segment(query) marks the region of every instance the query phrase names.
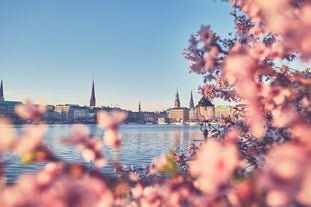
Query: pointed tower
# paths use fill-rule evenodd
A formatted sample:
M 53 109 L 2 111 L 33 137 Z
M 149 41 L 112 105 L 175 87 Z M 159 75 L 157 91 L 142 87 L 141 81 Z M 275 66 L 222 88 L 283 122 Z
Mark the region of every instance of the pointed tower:
M 180 103 L 178 91 L 177 89 L 174 105 L 174 108 L 180 108 Z
M 93 79 L 92 88 L 91 96 L 90 103 L 90 107 L 95 106 L 96 105 L 95 92 L 94 85 L 94 81 Z
M 191 90 L 191 95 L 190 99 L 189 108 L 192 109 L 194 108 L 194 104 L 192 91 Z
M 139 100 L 138 111 L 139 112 L 141 112 L 141 104 Z
M 4 101 L 3 87 L 3 82 L 1 79 L 0 92 L 0 101 Z

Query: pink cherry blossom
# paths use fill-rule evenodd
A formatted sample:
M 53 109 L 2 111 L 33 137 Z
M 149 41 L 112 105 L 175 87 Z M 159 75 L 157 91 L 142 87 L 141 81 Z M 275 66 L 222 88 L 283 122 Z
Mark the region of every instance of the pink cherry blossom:
M 248 78 L 253 76 L 253 71 L 256 67 L 256 64 L 254 59 L 246 54 L 241 53 L 243 54 L 234 53 L 229 56 L 226 60 L 224 64 L 224 74 L 229 83 L 230 84 L 234 84 L 238 81 L 242 81 Z
M 26 120 L 32 120 L 36 122 L 40 121 L 41 117 L 46 111 L 46 106 L 42 104 L 40 105 L 34 105 L 31 100 L 27 100 L 25 104 L 20 104 L 15 106 L 15 111 L 17 115 Z
M 72 127 L 71 131 L 72 130 L 71 136 L 67 138 L 63 138 L 62 141 L 63 143 L 68 144 L 77 144 L 86 142 L 89 137 L 89 131 L 87 127 L 85 125 L 81 124 L 76 124 Z
M 100 128 L 109 129 L 114 129 L 118 128 L 127 117 L 127 112 L 118 110 L 114 110 L 110 112 L 102 111 L 101 111 L 97 113 L 97 119 L 98 125 Z
M 116 130 L 108 129 L 106 131 L 105 129 L 103 140 L 104 138 L 104 143 L 109 146 L 111 147 L 115 147 L 116 148 L 120 147 L 122 139 L 122 135 L 117 132 Z
M 225 183 L 229 181 L 230 177 L 238 163 L 238 153 L 236 147 L 233 145 L 223 145 L 216 141 L 210 141 L 205 143 L 202 147 L 198 152 L 196 159 L 190 163 L 190 171 L 191 175 L 197 178 L 194 184 L 198 188 L 204 192 L 209 194 L 217 192 L 220 185 Z
M 122 111 L 118 110 L 115 110 L 110 112 L 102 111 L 98 112 L 97 115 L 98 126 L 102 128 L 106 129 L 104 133 L 104 143 L 111 147 L 119 147 L 121 143 L 122 139 L 122 137 L 117 131 L 118 128 L 126 118 L 127 116 L 127 112 Z
M 90 138 L 89 136 L 89 132 L 88 128 L 84 125 L 80 124 L 77 124 L 72 127 L 72 134 L 70 137 L 62 139 L 63 143 L 73 145 L 77 145 L 76 148 L 81 152 L 84 159 L 89 162 L 94 161 L 95 161 L 95 166 L 100 167 L 101 167 L 106 164 L 107 160 L 105 156 L 101 154 L 101 151 L 103 147 L 102 142 L 94 137 L 95 138 Z
M 273 125 L 279 127 L 285 127 L 289 126 L 295 121 L 296 121 L 299 116 L 295 109 L 295 106 L 291 104 L 285 104 L 285 105 L 277 107 L 276 109 L 272 111 L 273 121 Z
M 151 174 L 155 174 L 163 169 L 168 163 L 167 159 L 165 155 L 161 155 L 160 157 L 156 158 L 153 159 L 151 166 L 150 172 Z
M 207 45 L 210 44 L 210 43 L 213 39 L 213 35 L 211 31 L 209 26 L 202 26 L 200 32 L 199 30 L 199 35 L 202 42 Z
M 3 153 L 4 153 L 12 149 L 13 145 L 15 142 L 16 136 L 17 138 L 16 132 L 14 128 L 10 126 L 11 124 L 9 121 L 3 118 L 0 118 L 0 154 Z
M 37 148 L 38 147 L 42 144 L 42 140 L 46 132 L 47 128 L 47 126 L 45 125 L 25 125 L 23 128 L 23 132 L 21 136 L 19 138 L 17 142 L 14 147 L 14 152 L 15 152 L 19 155 L 23 155 L 25 154 L 34 152 Z
M 293 204 L 298 197 L 300 195 L 304 194 L 304 191 L 301 191 L 302 187 L 307 180 L 304 179 L 311 173 L 311 168 L 309 167 L 310 159 L 308 155 L 308 150 L 305 146 L 294 143 L 287 143 L 280 146 L 275 147 L 271 150 L 266 158 L 266 167 L 264 171 L 258 177 L 257 186 L 267 192 L 266 201 L 268 205 L 275 206 L 289 206 Z
M 107 158 L 103 155 L 101 153 L 103 146 L 101 141 L 96 139 L 97 138 L 92 138 L 83 143 L 77 145 L 77 148 L 80 152 L 81 150 L 82 155 L 86 161 L 90 162 L 91 161 L 95 161 L 95 166 L 97 167 L 101 167 L 107 163 Z

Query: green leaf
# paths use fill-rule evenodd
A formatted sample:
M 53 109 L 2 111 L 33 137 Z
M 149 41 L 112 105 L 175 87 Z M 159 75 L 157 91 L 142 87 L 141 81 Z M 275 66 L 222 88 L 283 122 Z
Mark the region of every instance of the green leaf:
M 171 149 L 170 151 L 166 157 L 167 161 L 167 165 L 161 169 L 159 169 L 159 172 L 166 173 L 173 176 L 174 175 L 180 174 L 179 173 L 179 172 L 177 164 L 175 158 L 174 152 Z

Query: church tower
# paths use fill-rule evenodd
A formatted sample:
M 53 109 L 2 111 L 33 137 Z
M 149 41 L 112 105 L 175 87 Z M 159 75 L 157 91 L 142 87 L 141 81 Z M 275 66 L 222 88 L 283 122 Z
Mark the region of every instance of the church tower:
M 190 101 L 189 108 L 192 109 L 194 108 L 194 104 L 192 91 L 191 90 L 191 94 Z
M 177 89 L 174 105 L 174 108 L 180 108 L 180 103 L 178 91 Z
M 93 79 L 92 88 L 91 96 L 90 103 L 90 107 L 92 107 L 96 105 L 95 92 L 94 85 L 94 81 Z
M 138 111 L 139 112 L 141 112 L 141 104 L 139 100 Z
M 1 79 L 0 92 L 0 101 L 4 101 L 3 87 L 3 82 Z

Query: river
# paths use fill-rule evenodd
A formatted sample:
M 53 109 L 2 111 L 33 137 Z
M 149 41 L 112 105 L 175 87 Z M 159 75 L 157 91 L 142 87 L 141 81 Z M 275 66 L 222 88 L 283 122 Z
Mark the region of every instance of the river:
M 106 146 L 103 148 L 102 152 L 108 159 L 108 163 L 100 170 L 104 173 L 113 176 L 113 172 L 111 166 L 112 162 L 116 160 L 120 161 L 122 165 L 127 166 L 141 167 L 145 164 L 150 164 L 153 158 L 161 156 L 163 154 L 167 154 L 170 150 L 178 148 L 185 150 L 188 143 L 194 143 L 196 139 L 203 139 L 199 126 L 192 126 L 184 125 L 180 126 L 170 125 L 136 125 L 126 124 L 121 126 L 119 130 L 123 137 L 123 140 L 120 149 L 112 149 Z M 61 138 L 69 136 L 71 132 L 72 125 L 49 125 L 44 138 L 44 143 L 60 158 L 61 158 L 67 162 L 81 162 L 90 165 L 90 163 L 85 162 L 80 153 L 72 146 L 65 145 L 61 142 Z M 29 173 L 34 173 L 44 166 L 45 163 L 23 165 L 15 154 L 11 153 L 6 153 L 1 159 L 6 162 L 4 171 L 7 178 L 7 183 L 14 183 L 20 174 Z M 87 125 L 91 134 L 95 136 L 98 139 L 102 139 L 104 130 L 100 129 L 95 125 Z M 22 126 L 14 126 L 19 134 L 22 132 Z

